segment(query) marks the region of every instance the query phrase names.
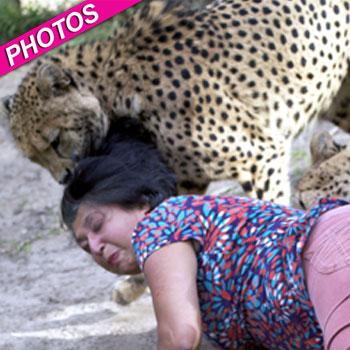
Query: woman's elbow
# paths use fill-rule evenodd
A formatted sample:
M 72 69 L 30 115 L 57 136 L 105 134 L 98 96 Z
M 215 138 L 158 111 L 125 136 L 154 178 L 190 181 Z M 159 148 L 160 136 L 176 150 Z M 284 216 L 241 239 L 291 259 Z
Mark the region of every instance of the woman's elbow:
M 201 332 L 200 327 L 185 325 L 178 329 L 163 329 L 158 329 L 158 350 L 195 350 L 199 349 L 200 345 L 201 337 Z

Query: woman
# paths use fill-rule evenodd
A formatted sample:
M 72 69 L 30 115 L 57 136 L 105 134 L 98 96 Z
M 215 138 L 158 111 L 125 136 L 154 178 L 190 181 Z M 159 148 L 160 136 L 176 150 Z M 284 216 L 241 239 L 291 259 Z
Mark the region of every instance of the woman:
M 350 345 L 350 207 L 346 202 L 337 200 L 324 200 L 307 212 L 249 198 L 204 196 L 184 196 L 167 198 L 175 192 L 174 177 L 153 148 L 140 144 L 126 145 L 130 141 L 113 144 L 107 153 L 81 161 L 64 193 L 61 207 L 64 221 L 71 229 L 79 245 L 90 254 L 97 263 L 109 271 L 119 274 L 134 274 L 144 270 L 151 291 L 158 325 L 158 349 L 199 349 L 202 331 L 219 347 L 225 349 L 245 349 L 251 345 L 284 350 L 309 349 L 346 350 Z

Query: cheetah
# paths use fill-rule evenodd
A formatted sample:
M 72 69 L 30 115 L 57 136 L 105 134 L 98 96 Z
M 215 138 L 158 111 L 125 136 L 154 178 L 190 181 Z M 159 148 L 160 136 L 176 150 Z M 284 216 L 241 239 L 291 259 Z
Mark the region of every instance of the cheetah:
M 13 136 L 18 146 L 28 158 L 48 169 L 59 182 L 67 181 L 76 160 L 85 156 L 100 144 L 107 132 L 111 121 L 123 116 L 135 117 L 152 135 L 153 141 L 176 173 L 181 188 L 200 192 L 211 180 L 234 179 L 240 183 L 247 195 L 288 204 L 290 195 L 288 171 L 292 139 L 319 116 L 328 118 L 344 129 L 349 130 L 348 108 L 340 101 L 333 109 L 334 113 L 327 113 L 337 93 L 347 99 L 349 83 L 345 79 L 348 73 L 350 8 L 349 1 L 338 0 L 300 1 L 264 0 L 218 0 L 196 10 L 184 9 L 181 1 L 152 1 L 134 16 L 110 40 L 68 48 L 37 63 L 24 79 L 14 96 L 5 102 Z
M 299 181 L 297 188 L 297 197 L 302 208 L 310 208 L 318 200 L 323 197 L 336 197 L 350 202 L 350 144 L 346 145 L 342 145 L 335 141 L 331 134 L 327 130 L 315 135 L 311 142 L 310 149 L 312 157 L 312 166 L 302 177 Z

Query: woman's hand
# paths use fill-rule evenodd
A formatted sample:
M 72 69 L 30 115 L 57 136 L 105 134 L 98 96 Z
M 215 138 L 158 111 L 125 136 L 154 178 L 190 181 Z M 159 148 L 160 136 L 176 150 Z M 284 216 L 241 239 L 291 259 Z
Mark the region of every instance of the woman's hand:
M 196 281 L 197 271 L 197 262 L 195 253 L 191 242 L 176 242 L 160 249 L 154 253 L 146 260 L 144 270 L 152 295 L 155 312 L 157 320 L 158 340 L 158 350 L 191 350 L 199 349 L 201 336 L 201 320 L 200 315 Z

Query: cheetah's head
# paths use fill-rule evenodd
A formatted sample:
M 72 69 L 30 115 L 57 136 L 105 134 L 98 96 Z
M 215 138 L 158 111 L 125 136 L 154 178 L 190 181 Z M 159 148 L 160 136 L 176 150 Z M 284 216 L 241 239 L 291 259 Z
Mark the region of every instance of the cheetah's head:
M 108 130 L 108 119 L 95 95 L 82 85 L 78 77 L 73 77 L 72 73 L 52 63 L 45 63 L 36 66 L 25 78 L 14 96 L 4 101 L 5 110 L 10 122 L 10 127 L 16 143 L 27 157 L 50 171 L 53 176 L 58 182 L 63 183 L 67 181 L 75 161 L 85 156 L 100 145 Z
M 312 166 L 304 175 L 299 182 L 297 188 L 300 205 L 305 208 L 309 208 L 319 199 L 323 197 L 336 197 L 350 201 L 350 144 L 346 146 L 341 145 L 334 141 L 331 135 L 327 132 L 323 132 L 314 136 L 311 143 Z

